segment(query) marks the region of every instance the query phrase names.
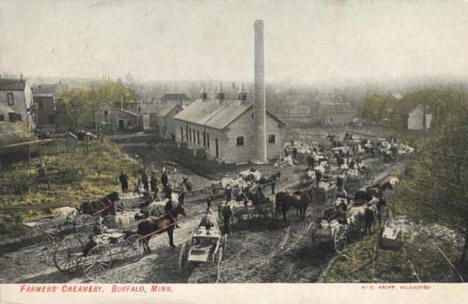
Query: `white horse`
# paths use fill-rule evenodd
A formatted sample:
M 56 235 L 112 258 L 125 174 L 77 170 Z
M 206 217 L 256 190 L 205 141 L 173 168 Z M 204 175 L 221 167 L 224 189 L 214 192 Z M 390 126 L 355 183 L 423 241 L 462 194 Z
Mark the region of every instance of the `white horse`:
M 54 217 L 54 221 L 58 223 L 74 222 L 78 215 L 79 215 L 79 211 L 75 208 L 66 206 L 68 207 L 63 207 L 56 209 L 56 213 Z

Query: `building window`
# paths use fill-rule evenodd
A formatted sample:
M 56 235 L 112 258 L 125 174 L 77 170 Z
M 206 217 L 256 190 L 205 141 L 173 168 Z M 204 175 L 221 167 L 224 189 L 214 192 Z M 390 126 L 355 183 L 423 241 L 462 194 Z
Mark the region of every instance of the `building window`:
M 206 132 L 203 132 L 203 145 L 206 149 Z
M 237 146 L 243 146 L 244 144 L 244 137 L 240 136 L 241 137 L 237 137 Z
M 209 150 L 210 146 L 210 134 L 206 133 L 206 145 L 208 148 Z
M 0 121 L 4 121 L 4 115 L 2 114 L 0 114 Z
M 188 128 L 189 138 L 189 142 L 192 142 L 192 135 L 191 128 Z
M 183 127 L 180 127 L 180 131 L 181 141 L 183 141 L 184 140 Z
M 40 100 L 38 103 L 38 108 L 41 109 L 43 108 L 43 104 Z
M 273 134 L 274 135 L 269 135 L 269 143 L 274 144 L 275 142 L 275 135 Z
M 109 121 L 109 115 L 108 111 L 104 111 L 104 120 L 107 124 Z
M 8 105 L 14 105 L 14 98 L 13 93 L 9 92 L 11 93 L 7 93 L 7 97 Z
M 197 144 L 200 145 L 200 136 L 198 135 L 200 135 L 198 130 L 197 132 Z
M 189 136 L 188 127 L 187 126 L 185 127 L 186 133 L 185 132 L 186 139 L 187 144 L 189 141 Z
M 196 139 L 196 133 L 194 129 L 193 131 L 193 143 L 195 143 Z

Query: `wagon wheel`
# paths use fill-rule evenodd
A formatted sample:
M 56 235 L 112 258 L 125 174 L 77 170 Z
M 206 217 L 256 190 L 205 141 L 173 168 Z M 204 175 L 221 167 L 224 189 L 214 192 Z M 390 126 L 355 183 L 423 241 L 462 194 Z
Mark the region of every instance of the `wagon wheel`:
M 42 234 L 40 230 L 34 227 L 28 227 L 26 231 L 23 236 L 24 240 L 32 240 L 34 243 L 37 242 L 37 241 L 41 234 Z
M 110 246 L 105 244 L 100 244 L 102 245 L 98 245 L 90 250 L 86 257 L 86 266 L 84 269 L 84 273 L 86 277 L 90 280 L 97 282 L 103 282 L 103 276 L 107 270 L 111 268 L 112 262 L 112 255 Z
M 57 240 L 58 242 L 59 237 L 53 232 L 48 231 L 44 231 L 37 237 L 38 243 L 44 244 L 48 247 L 55 247 Z
M 337 253 L 341 253 L 344 249 L 346 246 L 347 241 L 346 234 L 347 233 L 343 232 L 338 235 L 335 236 L 334 243 L 335 250 Z
M 217 263 L 218 267 L 218 270 L 220 266 L 223 259 L 223 247 L 220 247 L 218 250 L 218 252 L 216 258 Z
M 124 240 L 121 246 L 121 252 L 123 259 L 128 259 L 135 258 L 140 259 L 144 253 L 144 249 L 142 245 L 141 241 L 143 237 L 138 234 L 134 234 Z
M 57 268 L 61 271 L 65 272 L 70 272 L 75 271 L 79 264 L 83 253 L 83 245 L 80 239 L 76 237 L 70 237 L 72 238 L 67 238 L 58 243 L 54 255 L 54 263 Z
M 187 243 L 184 243 L 181 248 L 180 250 L 178 262 L 178 271 L 181 272 L 184 270 L 187 265 Z
M 92 233 L 93 228 L 96 222 L 96 218 L 91 215 L 86 214 L 78 216 L 75 222 L 75 231 L 78 233 L 82 232 L 88 235 Z
M 44 231 L 48 231 L 53 232 L 60 231 L 60 226 L 55 220 L 51 219 L 43 219 L 39 221 L 36 227 L 41 230 Z
M 113 215 L 106 215 L 103 219 L 103 224 L 108 228 L 117 228 L 117 225 L 115 220 L 115 216 Z
M 121 199 L 120 201 L 118 201 L 114 203 L 115 211 L 118 212 L 123 212 L 125 209 L 124 203 Z

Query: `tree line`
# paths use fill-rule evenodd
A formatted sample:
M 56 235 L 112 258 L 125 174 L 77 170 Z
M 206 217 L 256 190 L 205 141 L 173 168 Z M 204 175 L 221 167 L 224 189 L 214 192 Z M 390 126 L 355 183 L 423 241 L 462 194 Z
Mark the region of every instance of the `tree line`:
M 391 95 L 381 95 L 375 94 L 365 99 L 362 109 L 361 117 L 396 130 L 407 129 L 408 123 L 408 117 L 411 111 L 419 105 L 425 105 L 429 110 L 433 117 L 431 124 L 435 127 L 445 122 L 451 111 L 447 108 L 447 104 L 451 104 L 452 101 L 460 98 L 461 91 L 450 89 L 440 90 L 428 89 L 407 93 L 399 99 Z
M 56 125 L 58 129 L 94 129 L 96 126 L 96 113 L 104 101 L 113 102 L 116 107 L 120 107 L 122 105 L 124 109 L 136 111 L 137 95 L 134 90 L 126 86 L 120 82 L 107 82 L 92 88 L 73 88 L 62 91 L 56 105 Z
M 456 90 L 436 91 L 427 90 L 409 94 L 401 100 L 415 102 L 407 105 L 389 98 L 381 99 L 393 105 L 397 112 L 404 106 L 403 113 L 412 107 L 415 103 L 423 98 L 435 113 L 434 117 L 435 123 L 432 129 L 419 139 L 417 152 L 408 167 L 395 194 L 394 199 L 404 212 L 417 219 L 427 222 L 435 222 L 453 229 L 465 239 L 458 264 L 468 277 L 467 257 L 468 251 L 468 99 L 465 92 Z M 366 115 L 378 115 L 391 121 L 400 115 L 389 110 L 390 106 L 386 106 L 379 109 L 376 107 Z

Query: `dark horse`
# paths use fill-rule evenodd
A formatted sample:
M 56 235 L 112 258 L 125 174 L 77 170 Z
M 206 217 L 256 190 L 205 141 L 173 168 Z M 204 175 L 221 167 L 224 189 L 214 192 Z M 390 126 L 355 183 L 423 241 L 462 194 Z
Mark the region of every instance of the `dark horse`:
M 151 251 L 148 243 L 152 236 L 156 234 L 161 234 L 167 231 L 169 239 L 169 245 L 175 249 L 175 246 L 173 240 L 173 233 L 178 215 L 186 216 L 184 208 L 180 204 L 170 212 L 160 217 L 150 217 L 142 221 L 138 224 L 137 233 L 143 236 L 141 240 L 143 244 L 144 251 L 150 253 Z
M 302 220 L 305 220 L 305 216 L 307 208 L 309 204 L 313 203 L 314 199 L 314 194 L 312 189 L 305 189 L 301 191 L 291 192 L 278 192 L 275 197 L 276 205 L 276 215 L 278 216 L 281 212 L 283 216 L 284 221 L 287 221 L 286 216 L 287 211 L 292 207 L 295 208 L 299 215 Z
M 354 198 L 355 201 L 360 201 L 369 202 L 374 197 L 379 198 L 379 199 L 383 197 L 384 192 L 388 189 L 392 190 L 394 188 L 393 187 L 390 182 L 387 182 L 383 184 L 382 185 L 378 184 L 372 186 L 365 189 L 361 189 L 356 192 Z
M 115 208 L 115 202 L 119 200 L 119 196 L 117 192 L 112 192 L 112 193 L 101 199 L 96 200 L 92 201 L 88 201 L 81 204 L 77 210 L 82 214 L 89 214 L 93 215 L 98 214 L 102 216 L 111 215 L 116 215 Z

